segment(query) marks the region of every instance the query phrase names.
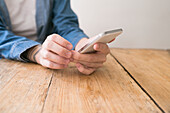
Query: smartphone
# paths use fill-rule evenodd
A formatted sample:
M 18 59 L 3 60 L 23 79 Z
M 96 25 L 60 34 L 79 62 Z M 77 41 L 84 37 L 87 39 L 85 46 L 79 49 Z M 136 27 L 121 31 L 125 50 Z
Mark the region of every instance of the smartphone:
M 98 35 L 94 37 L 89 39 L 87 43 L 88 44 L 86 44 L 81 48 L 78 50 L 78 52 L 84 54 L 88 53 L 92 53 L 96 51 L 93 49 L 94 44 L 98 42 L 105 43 L 110 43 L 114 40 L 116 40 L 114 39 L 124 31 L 121 29 L 116 29 L 114 30 L 107 31 L 103 33 L 101 33 Z

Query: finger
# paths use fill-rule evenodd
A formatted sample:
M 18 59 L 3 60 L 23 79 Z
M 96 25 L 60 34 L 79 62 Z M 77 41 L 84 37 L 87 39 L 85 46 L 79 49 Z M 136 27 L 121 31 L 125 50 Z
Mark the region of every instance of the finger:
M 74 60 L 75 63 L 79 63 L 84 65 L 90 68 L 99 68 L 103 66 L 103 62 L 97 63 L 92 63 L 81 61 Z
M 68 41 L 59 35 L 58 34 L 54 34 L 49 36 L 48 35 L 47 40 L 52 41 L 67 49 L 71 50 L 73 47 L 73 45 Z
M 103 53 L 106 54 L 110 53 L 110 50 L 107 44 L 101 43 L 96 43 L 93 47 L 95 50 Z
M 50 51 L 46 50 L 42 50 L 41 53 L 42 57 L 53 62 L 58 64 L 62 64 L 67 65 L 70 61 L 70 60 L 60 56 Z
M 82 54 L 78 52 L 74 51 L 72 51 L 72 58 L 75 60 L 89 62 L 93 63 L 92 62 L 96 63 L 94 62 L 105 62 L 106 60 L 106 55 L 104 54 L 95 53 L 87 54 Z
M 44 48 L 53 52 L 61 56 L 66 58 L 70 58 L 72 55 L 71 51 L 70 51 L 63 47 L 59 45 L 52 41 L 48 42 L 43 44 L 43 48 Z
M 82 64 L 78 63 L 77 62 L 76 66 L 79 71 L 84 74 L 89 75 L 93 73 L 96 69 L 94 68 L 85 68 Z
M 40 62 L 41 65 L 48 68 L 55 69 L 63 69 L 67 67 L 69 65 L 64 65 L 55 63 L 46 59 L 41 59 Z

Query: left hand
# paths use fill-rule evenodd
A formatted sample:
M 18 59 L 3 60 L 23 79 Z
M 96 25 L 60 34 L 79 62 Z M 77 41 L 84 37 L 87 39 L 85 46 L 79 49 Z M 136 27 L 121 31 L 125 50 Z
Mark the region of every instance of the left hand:
M 106 45 L 108 44 L 101 43 L 97 43 L 92 47 L 98 52 L 87 54 L 82 54 L 78 52 L 74 51 L 72 51 L 72 61 L 76 63 L 76 66 L 79 71 L 84 74 L 88 75 L 92 73 L 99 68 L 102 67 L 104 62 L 106 62 L 106 57 L 110 52 L 110 50 L 108 46 Z M 81 47 L 81 45 L 85 43 L 85 41 L 86 43 L 88 39 L 81 39 L 83 40 L 79 42 L 76 47 Z

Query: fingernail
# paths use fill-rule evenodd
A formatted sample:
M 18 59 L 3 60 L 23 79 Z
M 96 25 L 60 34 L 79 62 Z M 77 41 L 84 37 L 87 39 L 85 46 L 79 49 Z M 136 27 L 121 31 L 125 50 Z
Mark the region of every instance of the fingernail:
M 72 45 L 68 44 L 67 47 L 67 49 L 71 50 L 72 49 Z
M 95 44 L 94 47 L 94 49 L 99 49 L 100 48 L 99 45 Z

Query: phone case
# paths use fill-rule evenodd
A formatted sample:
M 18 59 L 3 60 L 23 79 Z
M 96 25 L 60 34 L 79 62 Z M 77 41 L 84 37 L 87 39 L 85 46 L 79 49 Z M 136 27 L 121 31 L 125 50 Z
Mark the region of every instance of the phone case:
M 116 37 L 121 34 L 123 30 L 121 29 L 117 29 L 115 30 L 107 31 L 96 36 L 89 40 L 91 41 L 89 42 L 84 46 L 80 49 L 79 48 L 78 52 L 86 54 L 84 53 L 91 53 L 96 51 L 93 49 L 93 45 L 98 42 L 105 43 L 109 43 L 113 41 L 113 39 L 114 41 Z

